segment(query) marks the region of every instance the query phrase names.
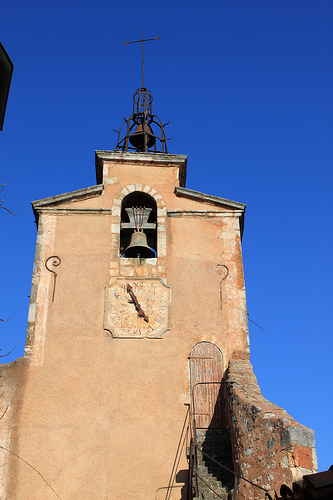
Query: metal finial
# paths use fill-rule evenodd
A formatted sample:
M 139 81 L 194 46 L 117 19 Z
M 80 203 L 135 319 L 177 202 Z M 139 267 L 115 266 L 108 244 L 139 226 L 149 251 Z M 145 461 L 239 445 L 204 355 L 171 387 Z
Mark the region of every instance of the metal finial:
M 144 82 L 144 55 L 143 42 L 155 40 L 160 40 L 161 38 L 161 36 L 159 36 L 155 38 L 143 39 L 143 30 L 141 30 L 141 40 L 137 40 L 128 42 L 124 42 L 124 46 L 125 45 L 133 43 L 141 43 L 142 53 L 142 87 L 145 87 Z
M 127 151 L 132 150 L 139 152 L 158 152 L 167 153 L 167 139 L 163 128 L 169 123 L 163 125 L 161 121 L 153 112 L 153 98 L 151 92 L 145 87 L 144 76 L 144 59 L 143 42 L 161 39 L 161 36 L 155 38 L 143 39 L 143 30 L 141 30 L 141 40 L 137 40 L 123 43 L 126 45 L 132 43 L 141 43 L 142 55 L 142 87 L 136 90 L 133 97 L 133 111 L 128 119 L 124 118 L 124 122 L 119 131 L 115 131 L 118 135 L 118 139 L 116 147 L 117 150 Z M 158 132 L 153 132 L 155 128 Z

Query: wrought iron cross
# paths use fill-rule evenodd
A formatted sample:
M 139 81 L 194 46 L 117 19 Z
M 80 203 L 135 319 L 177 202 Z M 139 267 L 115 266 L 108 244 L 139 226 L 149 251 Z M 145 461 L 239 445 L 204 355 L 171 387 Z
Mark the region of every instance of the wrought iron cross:
M 145 87 L 144 82 L 144 57 L 143 42 L 155 40 L 160 40 L 161 38 L 161 36 L 159 36 L 155 38 L 143 39 L 143 30 L 141 30 L 141 40 L 132 41 L 128 42 L 124 42 L 125 45 L 133 43 L 137 43 L 141 42 L 142 52 L 142 85 L 143 89 Z

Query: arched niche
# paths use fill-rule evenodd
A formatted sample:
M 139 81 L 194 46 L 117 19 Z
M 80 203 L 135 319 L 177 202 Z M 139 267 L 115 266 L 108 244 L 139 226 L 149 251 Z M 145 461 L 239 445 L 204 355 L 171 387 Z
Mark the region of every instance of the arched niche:
M 138 231 L 143 232 L 146 236 L 147 244 L 154 253 L 151 257 L 157 257 L 157 204 L 154 198 L 145 192 L 139 191 L 134 191 L 123 198 L 121 205 L 120 241 L 120 248 L 119 252 L 122 257 L 128 257 L 126 250 L 129 247 L 133 233 Z

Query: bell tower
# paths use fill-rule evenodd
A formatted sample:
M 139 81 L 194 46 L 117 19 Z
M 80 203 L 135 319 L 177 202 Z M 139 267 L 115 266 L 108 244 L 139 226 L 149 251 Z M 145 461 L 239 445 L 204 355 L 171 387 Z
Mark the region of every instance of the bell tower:
M 4 389 L 1 431 L 8 453 L 1 455 L 0 497 L 21 500 L 40 498 L 44 499 L 180 500 L 230 498 L 249 500 L 260 499 L 316 468 L 313 432 L 297 423 L 283 410 L 262 397 L 251 366 L 241 245 L 245 210 L 245 204 L 185 188 L 187 156 L 168 153 L 163 123 L 153 112 L 151 94 L 144 85 L 134 93 L 133 112 L 120 129 L 115 150 L 96 151 L 96 185 L 32 202 L 38 229 L 25 353 L 24 357 L 0 368 Z

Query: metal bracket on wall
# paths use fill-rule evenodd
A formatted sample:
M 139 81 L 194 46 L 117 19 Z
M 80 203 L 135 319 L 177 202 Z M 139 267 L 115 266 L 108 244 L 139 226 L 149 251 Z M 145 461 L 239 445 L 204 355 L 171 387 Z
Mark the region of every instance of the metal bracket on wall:
M 215 269 L 216 273 L 221 276 L 220 287 L 220 307 L 222 310 L 223 306 L 223 300 L 222 302 L 223 296 L 223 283 L 224 281 L 227 277 L 229 273 L 229 270 L 227 266 L 226 265 L 218 264 Z
M 45 260 L 45 268 L 50 272 L 53 274 L 53 285 L 52 302 L 54 301 L 55 291 L 56 282 L 57 274 L 54 270 L 49 268 L 47 264 L 48 264 L 49 260 L 50 262 L 53 258 L 52 265 L 53 266 L 58 266 L 61 264 L 61 260 L 60 257 L 56 256 L 51 256 Z

